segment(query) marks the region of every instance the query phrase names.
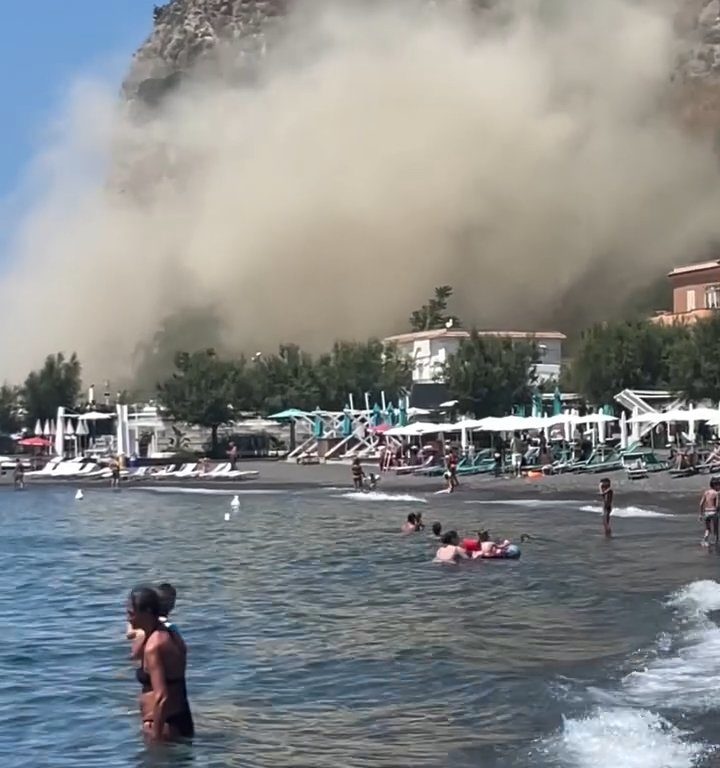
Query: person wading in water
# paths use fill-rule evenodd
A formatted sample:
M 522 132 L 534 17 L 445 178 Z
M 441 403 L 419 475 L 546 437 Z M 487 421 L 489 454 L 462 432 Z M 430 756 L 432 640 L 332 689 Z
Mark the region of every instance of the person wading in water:
M 133 629 L 144 632 L 144 641 L 138 655 L 140 663 L 136 671 L 136 677 L 143 689 L 139 697 L 143 734 L 152 741 L 174 741 L 193 738 L 194 734 L 194 724 L 188 701 L 185 678 L 187 657 L 187 651 L 183 638 L 161 619 L 161 600 L 156 590 L 148 587 L 140 587 L 132 590 L 127 603 L 127 618 Z
M 718 514 L 720 481 L 716 476 L 710 479 L 710 487 L 704 492 L 700 502 L 700 520 L 705 522 L 705 530 L 703 540 L 703 545 L 709 545 L 710 534 L 713 533 L 716 546 L 719 541 L 719 523 Z
M 613 508 L 614 492 L 611 486 L 611 481 L 607 478 L 603 478 L 600 483 L 600 491 L 603 503 L 603 524 L 605 536 L 609 538 L 612 536 L 612 532 L 610 522 L 610 518 Z

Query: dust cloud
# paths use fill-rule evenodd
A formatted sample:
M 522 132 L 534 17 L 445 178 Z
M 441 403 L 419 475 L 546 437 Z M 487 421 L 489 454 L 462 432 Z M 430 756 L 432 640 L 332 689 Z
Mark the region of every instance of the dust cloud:
M 1 356 L 3 376 L 17 380 L 52 350 L 77 350 L 89 378 L 130 377 L 136 345 L 152 337 L 166 316 L 213 305 L 221 318 L 223 339 L 228 348 L 252 352 L 290 340 L 317 349 L 337 339 L 403 332 L 408 315 L 441 283 L 456 286 L 455 310 L 468 325 L 515 329 L 580 323 L 609 314 L 640 288 L 720 234 L 718 170 L 710 146 L 685 136 L 665 108 L 675 54 L 672 10 L 658 4 L 613 0 L 502 3 L 502 12 L 470 13 L 459 1 L 422 6 L 388 0 L 379 4 L 299 3 L 250 82 L 239 83 L 199 69 L 158 106 L 142 116 L 117 99 L 116 88 L 84 83 L 75 89 L 32 173 L 37 193 L 15 225 L 8 267 L 0 278 L 0 303 L 22 333 L 5 332 Z

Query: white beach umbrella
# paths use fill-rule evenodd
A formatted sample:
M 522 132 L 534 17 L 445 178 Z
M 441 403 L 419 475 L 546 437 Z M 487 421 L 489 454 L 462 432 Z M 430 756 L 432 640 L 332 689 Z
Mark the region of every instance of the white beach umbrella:
M 627 415 L 624 409 L 621 414 L 620 421 L 620 446 L 623 450 L 627 449 L 628 445 L 628 436 Z
M 35 436 L 42 436 L 43 433 L 42 428 L 42 424 L 40 419 L 39 418 L 36 422 L 34 432 Z
M 65 423 L 65 435 L 68 437 L 72 437 L 76 434 L 71 420 L 67 419 Z
M 95 421 L 111 419 L 113 418 L 114 414 L 95 411 L 90 411 L 80 415 L 78 420 L 85 421 Z
M 43 430 L 42 432 L 43 436 L 48 437 L 50 436 L 50 424 L 49 420 L 45 420 L 44 424 L 43 425 Z

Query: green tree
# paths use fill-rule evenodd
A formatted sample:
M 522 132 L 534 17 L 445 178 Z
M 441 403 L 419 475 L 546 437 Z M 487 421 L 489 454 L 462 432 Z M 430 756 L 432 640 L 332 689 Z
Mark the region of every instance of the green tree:
M 368 392 L 372 401 L 380 402 L 380 391 L 384 392 L 388 400 L 397 402 L 399 397 L 408 390 L 412 382 L 412 362 L 400 354 L 395 346 L 385 347 L 382 342 L 376 339 L 371 339 L 366 342 L 336 342 L 331 352 L 321 357 L 317 362 L 317 374 L 324 391 L 326 407 L 339 410 L 347 406 L 349 393 L 361 396 Z
M 449 326 L 460 327 L 460 321 L 456 316 L 447 314 L 448 303 L 453 293 L 453 288 L 448 285 L 435 287 L 433 297 L 419 309 L 412 312 L 409 321 L 412 331 L 418 332 L 445 328 Z
M 676 339 L 669 353 L 669 377 L 671 388 L 691 401 L 698 401 L 706 399 L 716 402 L 720 399 L 720 361 L 716 351 L 720 349 L 720 316 L 715 314 L 707 319 L 700 321 L 689 327 L 676 328 Z
M 583 333 L 579 347 L 568 372 L 567 384 L 595 404 L 610 402 L 621 390 L 628 388 L 663 388 L 671 386 L 670 360 L 676 345 L 683 341 L 687 331 L 684 327 L 666 326 L 645 321 L 633 321 L 600 324 L 594 325 Z
M 29 374 L 21 390 L 21 398 L 26 414 L 27 425 L 31 426 L 38 420 L 54 419 L 59 406 L 70 408 L 75 406 L 81 391 L 81 366 L 75 352 L 67 360 L 62 353 L 48 355 L 42 368 Z
M 233 408 L 231 404 L 235 394 L 236 368 L 232 362 L 219 359 L 213 348 L 204 351 L 189 353 L 183 352 L 176 354 L 174 374 L 158 385 L 158 394 L 161 405 L 170 417 L 178 421 L 211 429 L 211 450 L 215 454 L 218 443 L 218 430 L 220 426 L 233 420 Z
M 270 413 L 294 407 L 306 410 L 311 410 L 323 404 L 324 390 L 319 383 L 318 370 L 311 356 L 292 343 L 281 346 L 277 354 L 262 356 L 254 364 L 254 389 L 256 393 L 256 403 L 259 409 L 266 413 Z
M 527 342 L 517 342 L 497 337 L 483 337 L 473 330 L 468 339 L 461 340 L 457 353 L 450 357 L 444 368 L 444 374 L 452 397 L 458 400 L 461 409 L 478 417 L 494 415 L 499 416 L 509 413 L 514 405 L 529 401 L 536 378 L 535 367 L 540 360 L 537 345 Z
M 4 383 L 0 388 L 0 433 L 9 434 L 17 431 L 21 425 L 21 421 L 19 411 L 19 389 Z

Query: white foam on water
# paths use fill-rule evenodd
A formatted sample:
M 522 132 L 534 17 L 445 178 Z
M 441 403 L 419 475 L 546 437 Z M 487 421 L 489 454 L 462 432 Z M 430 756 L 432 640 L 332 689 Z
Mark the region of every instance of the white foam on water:
M 481 505 L 496 505 L 530 507 L 549 507 L 553 508 L 561 506 L 575 506 L 582 503 L 582 500 L 569 500 L 565 499 L 561 500 L 535 499 L 530 499 L 525 498 L 521 499 L 501 499 L 467 500 L 464 504 Z
M 675 642 L 670 643 L 665 636 L 661 647 L 670 649 L 677 646 L 673 653 L 652 660 L 645 669 L 634 672 L 627 676 L 623 682 L 623 694 L 626 700 L 642 706 L 664 706 L 695 712 L 714 710 L 717 705 L 717 692 L 720 687 L 720 628 L 708 618 L 707 613 L 720 609 L 720 583 L 708 579 L 691 583 L 668 598 L 668 605 L 677 610 L 682 623 L 682 629 Z
M 612 517 L 625 518 L 670 518 L 677 517 L 673 514 L 660 512 L 642 507 L 630 506 L 614 508 L 612 512 Z M 580 507 L 580 511 L 602 514 L 604 509 L 599 505 L 588 505 Z
M 419 497 L 407 494 L 392 494 L 374 491 L 368 492 L 347 492 L 337 497 L 359 501 L 386 502 L 413 502 L 426 504 L 427 500 Z
M 585 718 L 565 719 L 562 731 L 550 746 L 550 751 L 557 752 L 565 763 L 576 768 L 692 768 L 705 750 L 702 744 L 686 741 L 684 733 L 659 716 L 647 710 L 616 707 L 612 708 L 599 708 Z
M 270 495 L 282 493 L 282 491 L 257 489 L 237 490 L 233 490 L 213 488 L 199 488 L 195 487 L 191 488 L 172 486 L 164 486 L 160 487 L 147 487 L 131 488 L 128 490 L 156 493 L 198 495 L 222 495 L 226 496 L 239 495 Z

